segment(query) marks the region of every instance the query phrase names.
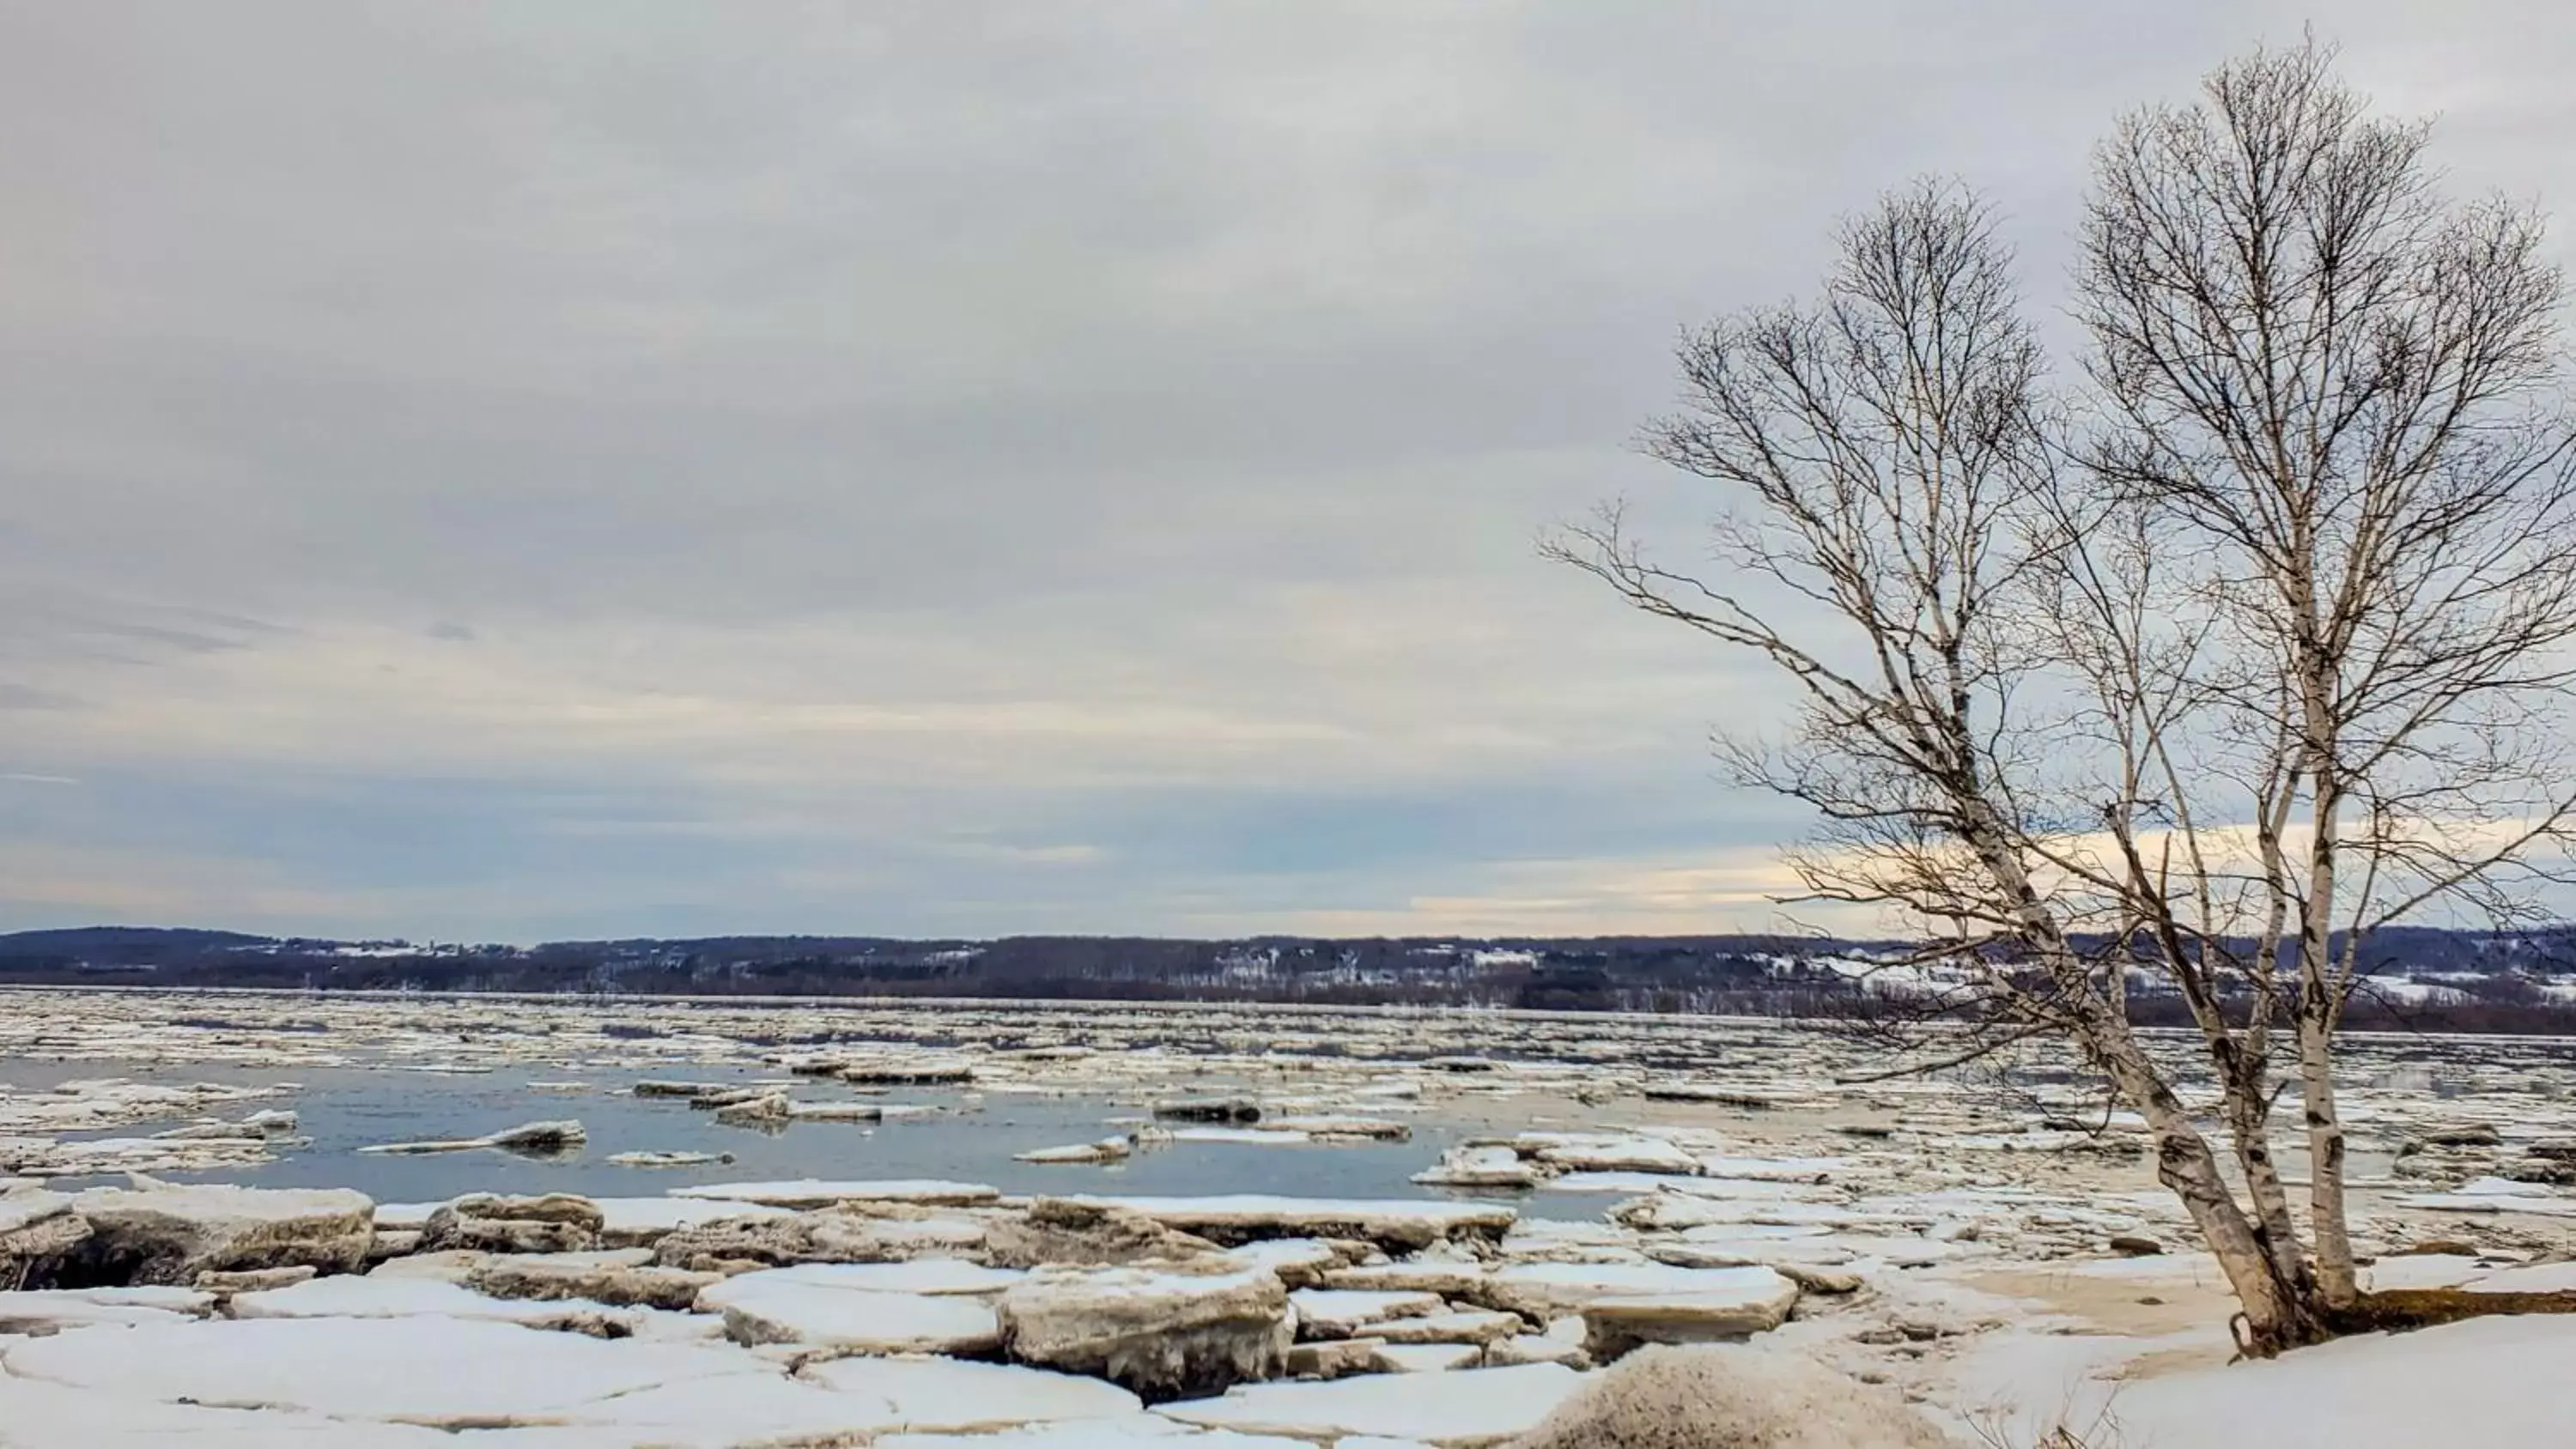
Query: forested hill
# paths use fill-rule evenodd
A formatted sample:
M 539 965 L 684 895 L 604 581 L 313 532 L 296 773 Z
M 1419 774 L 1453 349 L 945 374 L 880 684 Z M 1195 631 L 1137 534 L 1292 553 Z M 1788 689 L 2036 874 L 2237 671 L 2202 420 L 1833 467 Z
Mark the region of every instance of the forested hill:
M 1817 997 L 1850 992 L 1850 980 L 1830 963 L 1868 944 L 1750 936 L 1579 940 L 1291 939 L 1198 940 L 1037 936 L 986 941 L 776 936 L 561 942 L 528 947 L 259 937 L 212 931 L 102 927 L 0 935 L 0 982 L 398 990 L 730 995 L 899 995 L 1116 999 L 1279 1000 L 1358 1004 L 1464 1004 L 1573 1009 L 1798 1011 Z
M 1178 939 L 1029 936 L 986 941 L 780 936 L 563 942 L 524 946 L 278 938 L 209 930 L 95 927 L 0 934 L 0 983 L 651 995 L 923 996 L 1456 1005 L 1549 1009 L 1801 1015 L 1841 1010 L 1941 984 L 1920 968 L 1877 969 L 1907 952 L 1903 943 L 1747 935 L 1585 938 Z M 2454 1029 L 2576 1031 L 2576 931 L 2513 935 L 2406 928 L 2377 936 L 2375 976 L 2354 1006 L 2355 1024 Z

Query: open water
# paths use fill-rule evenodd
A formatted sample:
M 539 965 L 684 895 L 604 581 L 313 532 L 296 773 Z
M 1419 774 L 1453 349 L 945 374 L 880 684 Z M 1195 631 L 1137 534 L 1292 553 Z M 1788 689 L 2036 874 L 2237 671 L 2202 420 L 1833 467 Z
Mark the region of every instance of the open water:
M 1109 1166 L 1037 1165 L 1013 1161 L 1018 1152 L 1095 1140 L 1127 1129 L 1142 1109 L 1105 1096 L 1037 1097 L 987 1093 L 978 1107 L 958 1092 L 921 1088 L 858 1098 L 820 1082 L 799 1082 L 793 1095 L 803 1101 L 855 1100 L 940 1107 L 939 1116 L 890 1123 L 796 1122 L 776 1131 L 724 1125 L 679 1099 L 634 1097 L 625 1078 L 597 1080 L 585 1091 L 546 1090 L 529 1083 L 559 1079 L 525 1069 L 453 1074 L 388 1068 L 244 1068 L 90 1061 L 73 1063 L 0 1063 L 0 1081 L 25 1088 L 109 1077 L 162 1082 L 300 1083 L 291 1095 L 222 1107 L 227 1118 L 270 1106 L 296 1111 L 308 1145 L 272 1147 L 279 1160 L 265 1165 L 158 1174 L 174 1181 L 220 1181 L 272 1187 L 349 1187 L 385 1202 L 429 1202 L 477 1191 L 647 1197 L 695 1183 L 782 1179 L 943 1179 L 990 1184 L 1008 1193 L 1151 1195 L 1274 1194 L 1295 1196 L 1512 1201 L 1531 1217 L 1596 1218 L 1608 1202 L 1580 1194 L 1462 1194 L 1418 1187 L 1407 1180 L 1471 1130 L 1427 1114 L 1403 1117 L 1414 1129 L 1410 1142 L 1296 1145 L 1181 1142 Z M 582 1150 L 543 1160 L 487 1150 L 415 1156 L 363 1154 L 367 1145 L 477 1137 L 534 1120 L 580 1120 L 589 1138 Z M 650 1170 L 611 1164 L 610 1155 L 640 1150 L 732 1153 L 731 1162 Z M 699 1066 L 660 1074 L 695 1081 L 752 1081 L 760 1072 Z M 162 1121 L 70 1137 L 136 1137 L 176 1124 Z

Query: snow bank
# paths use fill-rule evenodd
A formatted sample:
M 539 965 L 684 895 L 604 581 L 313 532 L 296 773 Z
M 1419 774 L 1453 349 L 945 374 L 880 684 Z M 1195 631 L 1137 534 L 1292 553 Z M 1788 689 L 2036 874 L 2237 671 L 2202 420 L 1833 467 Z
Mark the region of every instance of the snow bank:
M 2287 1355 L 2281 1359 L 2167 1377 L 2129 1386 L 2114 1398 L 2108 1411 L 2125 1442 L 2167 1449 L 2212 1449 L 2235 1445 L 2333 1445 L 2337 1449 L 2413 1449 L 2448 1443 L 2485 1449 L 2560 1449 L 2576 1441 L 2576 1402 L 2565 1393 L 2564 1376 L 2576 1357 L 2576 1317 L 2530 1316 L 2477 1319 L 2413 1333 L 2352 1338 Z

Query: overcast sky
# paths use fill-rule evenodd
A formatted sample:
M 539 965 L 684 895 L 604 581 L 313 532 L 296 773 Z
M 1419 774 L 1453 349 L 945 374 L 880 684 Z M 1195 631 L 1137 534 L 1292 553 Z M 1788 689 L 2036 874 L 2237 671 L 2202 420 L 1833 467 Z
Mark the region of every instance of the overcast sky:
M 1688 518 L 1704 504 L 1626 442 L 1671 395 L 1670 343 L 1680 324 L 1807 287 L 1832 218 L 1918 171 L 1955 172 L 1999 197 L 2037 306 L 2055 308 L 2088 145 L 2111 119 L 2261 39 L 2294 39 L 2309 10 L 2244 1 L 1768 4 L 1375 0 L 777 3 L 0 0 L 0 929 L 114 920 L 445 940 L 789 930 L 902 934 L 1676 931 L 1776 924 L 1774 851 L 1800 821 L 1713 778 L 1707 730 L 1771 717 L 1767 685 L 1534 557 L 1537 530 L 1612 493 Z M 2395 109 L 2444 113 L 2439 155 L 2460 183 L 2566 206 L 2576 191 L 2576 7 L 2544 0 L 2346 0 L 2324 10 L 2353 78 Z

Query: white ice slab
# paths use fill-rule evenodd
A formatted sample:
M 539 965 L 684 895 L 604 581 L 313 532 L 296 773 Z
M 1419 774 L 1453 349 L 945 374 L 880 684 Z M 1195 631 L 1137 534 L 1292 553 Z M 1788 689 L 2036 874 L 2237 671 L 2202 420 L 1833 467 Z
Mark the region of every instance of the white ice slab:
M 619 1395 L 700 1379 L 776 1377 L 776 1369 L 737 1349 L 589 1338 L 495 1322 L 438 1317 L 251 1319 L 76 1332 L 25 1341 L 0 1350 L 0 1363 L 13 1375 L 147 1402 L 225 1407 L 266 1406 L 365 1421 L 463 1425 L 559 1413 Z
M 1418 1291 L 1324 1290 L 1300 1290 L 1289 1295 L 1299 1317 L 1301 1336 L 1312 1339 L 1342 1339 L 1364 1336 L 1364 1327 L 1387 1319 L 1423 1316 L 1443 1312 L 1446 1305 L 1438 1294 Z
M 230 1313 L 237 1319 L 378 1319 L 427 1317 L 550 1326 L 585 1317 L 624 1321 L 632 1316 L 627 1311 L 587 1302 L 495 1299 L 438 1278 L 391 1275 L 337 1275 L 316 1278 L 286 1287 L 238 1295 L 232 1301 Z
M 603 1235 L 611 1241 L 628 1241 L 657 1236 L 678 1229 L 731 1218 L 785 1216 L 787 1209 L 738 1201 L 710 1200 L 674 1197 L 593 1198 L 603 1215 Z M 378 1225 L 384 1226 L 380 1207 Z
M 1599 1299 L 1638 1301 L 1666 1297 L 1698 1304 L 1734 1302 L 1748 1308 L 1773 1301 L 1786 1289 L 1794 1298 L 1796 1289 L 1771 1268 L 1756 1266 L 1707 1269 L 1678 1268 L 1660 1265 L 1537 1263 L 1508 1266 L 1494 1273 L 1490 1290 L 1498 1304 L 1543 1322 L 1581 1309 Z
M 791 1282 L 838 1289 L 939 1296 L 952 1295 L 987 1295 L 1002 1291 L 1026 1276 L 1025 1270 L 993 1268 L 958 1259 L 927 1258 L 901 1262 L 844 1264 L 812 1263 L 761 1272 L 750 1276 L 776 1282 Z
M 748 1272 L 706 1288 L 696 1301 L 699 1310 L 724 1313 L 728 1335 L 738 1342 L 790 1344 L 864 1353 L 965 1353 L 989 1350 L 999 1342 L 999 1324 L 992 1306 L 972 1298 L 869 1291 L 821 1284 L 798 1277 L 799 1269 Z
M 991 1203 L 1001 1196 L 998 1189 L 985 1185 L 933 1180 L 830 1181 L 805 1179 L 789 1181 L 747 1182 L 697 1185 L 674 1189 L 670 1195 L 677 1198 L 723 1200 L 789 1208 L 820 1208 L 847 1201 L 888 1201 L 940 1206 L 971 1206 Z
M 1125 1389 L 1102 1380 L 1018 1366 L 935 1359 L 848 1358 L 807 1367 L 803 1376 L 841 1393 L 883 1401 L 889 1406 L 888 1427 L 924 1431 L 1007 1427 L 1047 1421 L 1121 1418 L 1139 1414 L 1141 1402 Z
M 69 1328 L 108 1325 L 129 1326 L 154 1323 L 176 1323 L 201 1316 L 212 1307 L 212 1295 L 177 1287 L 131 1287 L 70 1290 L 0 1291 L 0 1334 L 52 1333 Z

